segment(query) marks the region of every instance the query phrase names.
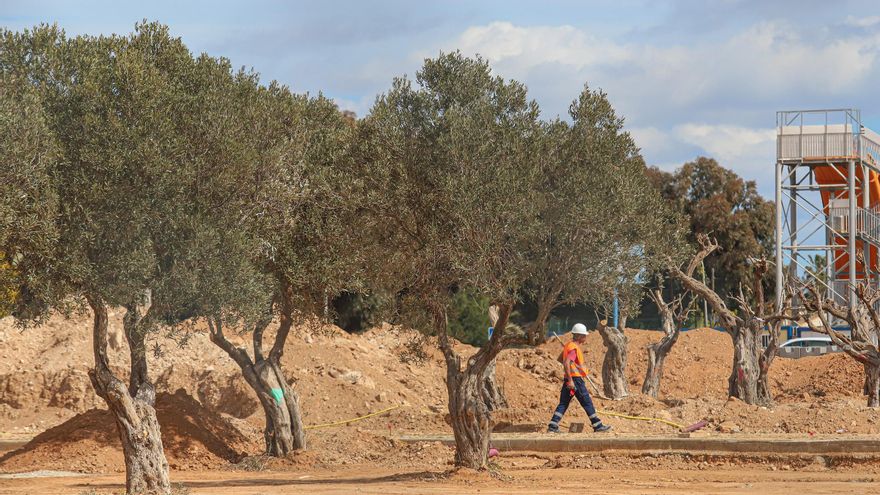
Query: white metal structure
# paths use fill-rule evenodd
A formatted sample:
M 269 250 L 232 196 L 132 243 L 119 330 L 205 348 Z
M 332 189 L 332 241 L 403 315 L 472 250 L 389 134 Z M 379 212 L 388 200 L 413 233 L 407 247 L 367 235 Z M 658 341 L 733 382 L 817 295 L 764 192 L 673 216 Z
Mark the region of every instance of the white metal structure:
M 877 260 L 880 238 L 880 135 L 862 126 L 860 112 L 855 109 L 784 111 L 777 113 L 776 204 L 776 302 L 781 308 L 785 273 L 810 278 L 829 295 L 842 304 L 853 305 L 856 297 L 851 289 L 853 281 L 877 284 L 879 272 Z M 825 266 L 817 269 L 815 255 L 825 256 Z

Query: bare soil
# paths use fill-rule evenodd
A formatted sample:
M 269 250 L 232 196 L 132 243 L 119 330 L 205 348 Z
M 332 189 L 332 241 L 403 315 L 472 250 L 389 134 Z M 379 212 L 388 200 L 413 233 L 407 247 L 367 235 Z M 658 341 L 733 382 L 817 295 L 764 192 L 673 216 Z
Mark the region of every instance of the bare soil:
M 547 494 L 570 493 L 604 495 L 611 493 L 624 495 L 705 493 L 720 494 L 760 493 L 770 495 L 787 495 L 791 493 L 815 495 L 876 493 L 880 486 L 880 475 L 845 470 L 787 471 L 738 466 L 723 469 L 683 470 L 658 468 L 650 469 L 599 465 L 591 468 L 567 467 L 552 469 L 513 466 L 514 462 L 527 464 L 530 460 L 527 456 L 508 460 L 494 475 L 485 473 L 414 470 L 393 470 L 376 467 L 363 467 L 326 471 L 257 472 L 189 471 L 172 476 L 174 482 L 186 487 L 192 495 L 209 494 L 262 495 L 267 494 L 349 494 L 353 493 L 387 495 L 480 493 L 485 494 Z M 124 489 L 124 476 L 118 475 L 83 478 L 0 479 L 0 493 L 12 495 L 38 493 L 42 494 L 119 493 Z
M 149 345 L 158 351 L 150 356 L 151 376 L 160 392 L 157 405 L 166 453 L 177 480 L 187 480 L 194 493 L 348 493 L 355 484 L 365 493 L 457 493 L 476 483 L 486 493 L 541 493 L 539 486 L 556 493 L 561 485 L 588 491 L 594 485 L 616 493 L 675 492 L 676 483 L 689 483 L 693 492 L 734 493 L 749 484 L 735 474 L 737 469 L 753 469 L 756 482 L 750 487 L 772 493 L 795 481 L 784 470 L 810 472 L 811 462 L 753 460 L 732 458 L 698 461 L 679 457 L 549 456 L 501 453 L 497 476 L 471 482 L 467 476 L 443 474 L 451 467 L 452 450 L 437 443 L 404 444 L 394 439 L 404 434 L 448 434 L 443 358 L 430 340 L 423 349 L 426 359 L 419 360 L 417 333 L 385 325 L 354 336 L 333 326 L 313 324 L 296 327 L 289 340 L 282 363 L 301 399 L 308 432 L 309 451 L 272 461 L 261 457 L 263 413 L 230 359 L 211 343 L 198 325 L 183 346 L 167 336 L 155 336 Z M 777 358 L 769 375 L 777 404 L 767 409 L 725 398 L 732 354 L 729 336 L 709 328 L 685 332 L 667 358 L 659 401 L 638 394 L 646 367 L 645 346 L 662 336 L 656 331 L 626 330 L 630 341 L 628 376 L 631 396 L 621 401 L 595 400 L 604 418 L 621 435 L 666 435 L 677 430 L 664 423 L 613 418 L 608 412 L 661 419 L 687 425 L 705 418 L 707 434 L 811 437 L 879 433 L 880 411 L 867 408 L 861 392 L 863 369 L 843 353 L 799 360 Z M 54 315 L 45 325 L 20 332 L 9 318 L 0 320 L 0 443 L 25 439 L 31 442 L 0 457 L 0 472 L 55 470 L 94 473 L 86 479 L 99 491 L 118 490 L 123 470 L 121 449 L 112 419 L 92 390 L 86 373 L 91 362 L 90 315 L 79 315 L 69 319 Z M 542 431 L 558 400 L 561 370 L 555 359 L 561 345 L 552 341 L 537 348 L 506 350 L 499 359 L 497 377 L 512 407 L 495 415 L 495 431 L 525 432 Z M 815 470 L 814 483 L 796 482 L 803 493 L 835 493 L 836 485 L 862 479 L 848 493 L 874 484 L 875 459 Z M 88 490 L 83 479 L 41 479 L 33 480 L 0 480 L 0 493 L 22 493 L 27 482 L 39 493 L 79 493 Z M 121 333 L 122 310 L 111 312 L 111 361 L 122 376 L 128 365 L 128 351 Z M 588 368 L 599 371 L 604 350 L 599 334 L 591 333 L 584 347 Z M 389 412 L 344 426 L 321 427 L 327 423 L 349 419 L 393 407 Z M 565 420 L 587 422 L 586 413 L 573 405 Z M 475 351 L 467 345 L 457 344 L 464 355 Z M 613 472 L 629 474 L 615 479 Z

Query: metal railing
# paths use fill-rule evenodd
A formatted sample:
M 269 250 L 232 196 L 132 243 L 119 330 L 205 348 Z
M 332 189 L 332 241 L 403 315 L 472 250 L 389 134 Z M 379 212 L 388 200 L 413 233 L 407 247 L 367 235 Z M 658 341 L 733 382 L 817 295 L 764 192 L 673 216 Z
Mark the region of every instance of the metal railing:
M 880 211 L 876 207 L 868 209 L 858 207 L 856 210 L 857 227 L 854 233 L 857 235 L 874 244 L 880 246 Z M 847 235 L 851 233 L 850 226 L 849 209 L 845 207 L 834 207 L 829 209 L 831 228 L 840 234 Z M 846 246 L 841 246 L 842 250 Z
M 880 144 L 872 139 L 865 135 L 853 134 L 849 132 L 830 132 L 828 133 L 784 134 L 778 135 L 777 142 L 777 159 L 782 160 L 854 158 L 859 156 L 858 138 L 860 138 L 862 147 L 862 156 L 865 161 L 874 165 L 880 156 Z
M 826 133 L 780 134 L 777 139 L 778 143 L 777 158 L 781 160 L 792 160 L 833 157 L 852 157 L 857 154 L 858 146 L 854 135 L 850 132 L 828 132 Z
M 854 109 L 832 109 L 828 110 L 811 110 L 785 111 L 777 113 L 777 160 L 814 160 L 831 161 L 849 158 L 860 158 L 870 164 L 875 165 L 875 159 L 880 159 L 880 136 L 861 125 L 860 111 Z

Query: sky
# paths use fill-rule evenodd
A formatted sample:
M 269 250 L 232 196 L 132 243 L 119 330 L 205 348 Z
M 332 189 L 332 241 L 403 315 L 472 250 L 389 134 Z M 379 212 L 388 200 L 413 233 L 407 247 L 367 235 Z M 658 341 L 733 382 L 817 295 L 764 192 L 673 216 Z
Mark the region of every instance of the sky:
M 546 118 L 566 117 L 568 106 L 585 85 L 605 91 L 650 164 L 670 171 L 699 156 L 711 156 L 745 178 L 757 181 L 760 192 L 770 199 L 773 195 L 776 111 L 818 108 L 859 108 L 864 124 L 880 132 L 880 1 L 707 0 L 478 1 L 309 1 L 155 0 L 151 2 L 0 0 L 0 26 L 17 31 L 42 23 L 56 23 L 70 34 L 128 34 L 139 20 L 161 21 L 194 52 L 229 58 L 234 65 L 258 71 L 265 82 L 276 79 L 298 92 L 324 93 L 344 108 L 366 116 L 376 96 L 390 87 L 393 77 L 414 75 L 425 58 L 456 49 L 487 58 L 496 74 L 524 82 Z

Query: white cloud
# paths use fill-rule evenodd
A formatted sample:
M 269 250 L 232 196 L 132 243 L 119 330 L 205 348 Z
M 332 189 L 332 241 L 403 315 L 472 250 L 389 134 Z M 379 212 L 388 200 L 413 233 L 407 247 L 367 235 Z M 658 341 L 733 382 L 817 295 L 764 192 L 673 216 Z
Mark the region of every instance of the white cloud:
M 464 31 L 458 39 L 455 46 L 466 53 L 479 53 L 493 63 L 508 63 L 520 70 L 527 70 L 545 64 L 558 64 L 572 66 L 578 69 L 599 64 L 612 64 L 625 62 L 630 59 L 631 55 L 626 47 L 601 39 L 568 25 L 552 26 L 519 27 L 508 22 L 494 22 L 484 26 L 471 27 Z
M 683 142 L 700 147 L 712 156 L 724 161 L 737 159 L 757 154 L 773 147 L 776 137 L 776 129 L 754 129 L 730 125 L 718 125 L 689 123 L 676 126 L 673 131 L 675 136 Z
M 642 149 L 643 153 L 650 153 L 659 154 L 670 150 L 675 144 L 667 132 L 665 132 L 655 127 L 650 126 L 648 127 L 633 127 L 627 129 L 630 134 L 638 146 Z
M 704 155 L 716 158 L 722 165 L 731 169 L 744 178 L 757 181 L 762 194 L 768 195 L 772 194 L 775 156 L 775 147 L 776 133 L 775 129 L 759 129 L 730 125 L 721 125 L 686 123 L 674 127 L 672 134 L 682 143 L 695 146 L 702 150 Z
M 773 125 L 775 111 L 785 108 L 816 105 L 844 106 L 874 104 L 880 109 L 880 94 L 874 89 L 874 81 L 880 80 L 880 35 L 836 29 L 808 30 L 784 23 L 760 22 L 726 36 L 704 37 L 699 42 L 670 44 L 624 41 L 602 36 L 571 26 L 519 26 L 504 21 L 471 27 L 440 47 L 445 50 L 459 49 L 467 55 L 480 54 L 489 60 L 496 74 L 524 81 L 547 115 L 562 114 L 585 82 L 606 91 L 619 114 L 626 118 L 627 126 L 649 163 L 671 163 L 690 160 L 701 150 L 747 178 L 764 180 L 774 159 L 774 131 L 764 127 Z M 880 16 L 847 20 L 864 26 L 880 24 Z
M 848 89 L 865 82 L 876 67 L 877 52 L 880 47 L 880 36 L 855 36 L 821 41 L 814 36 L 801 36 L 791 26 L 769 23 L 754 25 L 730 37 L 713 42 L 690 45 L 658 45 L 623 43 L 601 38 L 571 26 L 516 26 L 507 22 L 494 22 L 487 25 L 468 28 L 445 48 L 460 48 L 465 54 L 479 54 L 488 59 L 499 74 L 527 81 L 535 73 L 558 71 L 580 79 L 579 85 L 588 80 L 630 99 L 640 100 L 651 99 L 654 106 L 674 107 L 705 101 L 732 89 L 763 97 L 781 95 L 796 89 L 828 93 Z
M 845 24 L 851 26 L 865 28 L 872 27 L 880 23 L 880 16 L 874 16 L 858 17 L 850 15 L 845 19 Z

